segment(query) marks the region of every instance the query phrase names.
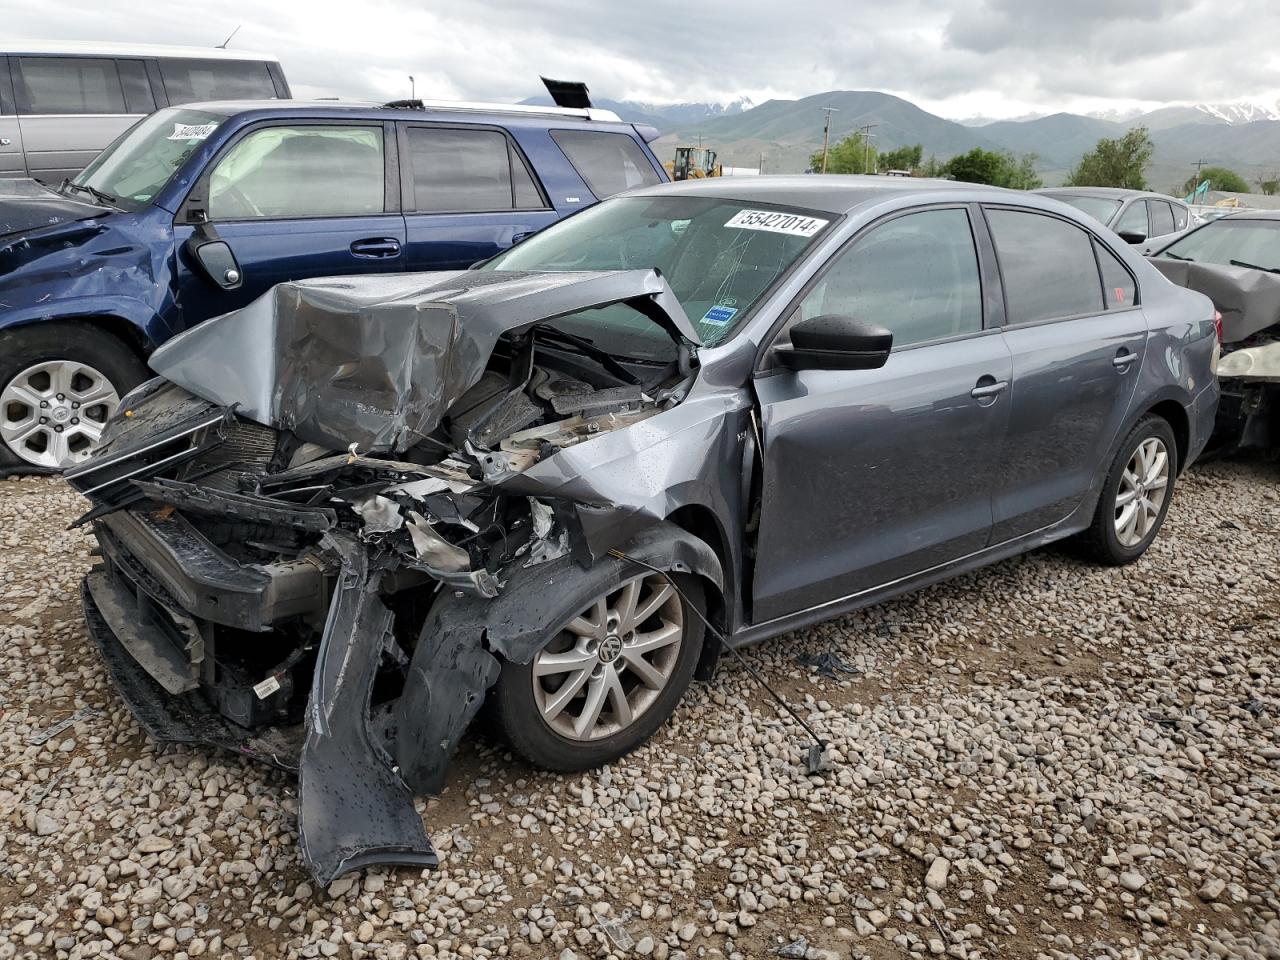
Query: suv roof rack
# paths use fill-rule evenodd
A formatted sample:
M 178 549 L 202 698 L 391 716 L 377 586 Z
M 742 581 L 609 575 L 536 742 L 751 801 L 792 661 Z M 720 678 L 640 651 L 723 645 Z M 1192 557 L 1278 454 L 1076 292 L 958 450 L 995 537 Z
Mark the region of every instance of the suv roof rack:
M 575 108 L 526 104 L 492 103 L 482 102 L 412 99 L 401 99 L 383 103 L 384 107 L 395 109 L 470 112 L 507 113 L 562 117 L 573 117 L 599 121 L 620 122 L 620 117 L 613 111 L 591 107 Z

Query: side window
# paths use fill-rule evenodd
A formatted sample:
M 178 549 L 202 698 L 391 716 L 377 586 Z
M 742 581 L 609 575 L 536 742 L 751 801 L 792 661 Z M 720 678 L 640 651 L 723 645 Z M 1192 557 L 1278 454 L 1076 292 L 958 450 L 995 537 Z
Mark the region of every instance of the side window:
M 493 130 L 419 126 L 410 126 L 407 131 L 412 179 L 411 208 L 419 212 L 478 212 L 543 208 L 545 204 L 524 161 L 502 132 Z
M 101 58 L 38 57 L 13 58 L 16 93 L 19 114 L 119 114 L 127 112 L 125 100 L 115 60 Z
M 385 182 L 382 127 L 305 125 L 271 127 L 253 132 L 233 146 L 218 162 L 210 178 L 209 213 L 210 219 L 305 218 L 380 214 L 384 209 Z
M 1095 245 L 1102 283 L 1105 303 L 1108 309 L 1122 309 L 1136 305 L 1136 286 L 1132 276 L 1112 251 L 1095 239 Z
M 617 133 L 560 130 L 550 134 L 597 199 L 603 199 L 616 193 L 638 187 L 654 185 L 661 181 L 644 152 L 629 135 Z
M 154 111 L 156 107 L 153 94 L 144 63 L 139 60 L 118 60 L 117 65 L 126 103 L 127 112 L 135 114 L 148 114 Z
M 819 283 L 801 302 L 799 316 L 837 315 L 871 321 L 894 332 L 894 348 L 982 330 L 983 321 L 980 275 L 968 212 L 959 208 L 906 214 L 873 229 L 837 255 Z
M 1091 236 L 1082 229 L 1063 220 L 1040 214 L 989 208 L 986 213 L 999 261 L 1005 296 L 1008 324 L 1018 324 L 1099 312 L 1103 309 L 1097 262 L 1093 253 Z
M 1151 236 L 1155 237 L 1168 235 L 1175 231 L 1174 219 L 1170 204 L 1163 201 L 1147 200 L 1151 225 Z
M 171 104 L 178 104 L 214 100 L 255 99 L 274 99 L 277 94 L 266 63 L 259 61 L 241 61 L 214 59 L 160 59 L 159 66 L 165 89 Z
M 1145 236 L 1149 235 L 1148 221 L 1145 203 L 1141 199 L 1131 203 L 1120 216 L 1112 228 L 1116 233 L 1127 232 L 1140 233 Z
M 1175 231 L 1181 231 L 1187 228 L 1189 220 L 1189 211 L 1187 207 L 1175 202 L 1172 206 L 1174 212 L 1175 226 Z

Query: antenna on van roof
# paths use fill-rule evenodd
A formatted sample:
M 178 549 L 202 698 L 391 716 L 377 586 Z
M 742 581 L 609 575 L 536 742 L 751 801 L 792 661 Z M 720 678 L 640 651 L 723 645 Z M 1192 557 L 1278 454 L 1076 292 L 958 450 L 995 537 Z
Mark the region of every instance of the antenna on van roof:
M 220 44 L 215 47 L 217 49 L 227 49 L 229 44 L 241 28 L 242 25 L 238 25 L 227 38 Z

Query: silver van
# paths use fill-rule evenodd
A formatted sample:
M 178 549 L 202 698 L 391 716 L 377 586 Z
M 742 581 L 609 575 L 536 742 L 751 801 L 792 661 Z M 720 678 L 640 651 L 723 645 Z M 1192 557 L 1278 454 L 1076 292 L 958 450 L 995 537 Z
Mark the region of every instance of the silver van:
M 0 177 L 30 177 L 55 185 L 76 174 L 123 131 L 160 107 L 197 101 L 290 98 L 290 89 L 276 57 L 212 48 L 102 43 L 0 42 Z

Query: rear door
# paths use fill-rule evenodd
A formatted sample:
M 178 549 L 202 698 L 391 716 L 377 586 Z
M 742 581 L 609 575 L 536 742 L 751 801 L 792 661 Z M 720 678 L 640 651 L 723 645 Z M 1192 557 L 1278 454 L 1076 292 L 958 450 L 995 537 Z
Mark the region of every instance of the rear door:
M 422 271 L 463 269 L 496 254 L 558 219 L 523 152 L 507 131 L 494 126 L 403 123 L 399 125 L 402 162 L 400 166 L 407 241 L 401 269 Z
M 0 56 L 0 178 L 26 177 L 26 169 L 23 151 L 23 143 L 17 117 L 7 57 Z
M 990 207 L 985 212 L 998 261 L 1006 305 L 1004 339 L 1012 356 L 1011 414 L 995 488 L 993 544 L 1015 538 L 1064 520 L 1081 503 L 1100 463 L 1125 421 L 1146 350 L 1147 328 L 1132 276 L 1107 246 L 1079 225 L 1046 213 Z
M 394 126 L 373 121 L 325 121 L 260 124 L 232 141 L 208 167 L 180 210 L 175 227 L 175 247 L 178 269 L 178 299 L 184 327 L 241 306 L 283 281 L 335 275 L 387 272 L 403 269 L 404 220 L 399 208 L 399 188 L 393 174 Z M 192 258 L 190 244 L 203 217 L 209 221 L 201 232 L 229 243 L 241 280 L 237 289 L 227 290 L 204 274 Z
M 107 57 L 15 56 L 9 57 L 23 144 L 30 175 L 54 187 L 65 177 L 74 176 L 104 148 L 151 109 L 140 103 L 131 112 L 116 59 Z

